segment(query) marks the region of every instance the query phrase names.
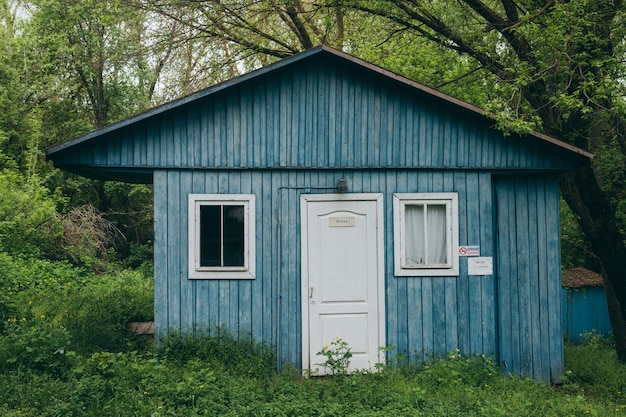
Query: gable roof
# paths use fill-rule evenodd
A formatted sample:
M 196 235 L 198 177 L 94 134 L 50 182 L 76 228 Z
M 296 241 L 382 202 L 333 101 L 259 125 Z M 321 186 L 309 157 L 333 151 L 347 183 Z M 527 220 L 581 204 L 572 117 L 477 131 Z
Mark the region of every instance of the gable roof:
M 85 158 L 79 154 L 102 140 L 111 141 L 121 137 L 127 140 L 136 134 L 131 131 L 140 124 L 143 130 L 155 120 L 162 119 L 188 108 L 191 105 L 221 96 L 262 78 L 290 67 L 315 61 L 330 61 L 330 65 L 349 66 L 351 70 L 369 75 L 378 81 L 395 84 L 398 90 L 422 94 L 432 100 L 482 119 L 493 127 L 494 121 L 486 116 L 485 112 L 478 107 L 435 90 L 345 53 L 327 46 L 319 46 L 225 82 L 199 91 L 190 95 L 150 109 L 144 112 L 84 135 L 50 147 L 45 152 L 48 160 L 53 160 L 58 167 L 95 177 L 110 178 L 101 171 L 107 166 L 117 165 L 110 162 L 110 158 L 102 163 L 97 162 L 92 158 Z M 526 136 L 553 148 L 559 149 L 566 154 L 585 159 L 592 158 L 591 153 L 554 138 L 538 132 L 530 132 Z M 125 174 L 133 173 L 145 175 L 148 167 L 139 160 L 124 167 Z M 102 152 L 103 146 L 99 145 L 98 151 Z

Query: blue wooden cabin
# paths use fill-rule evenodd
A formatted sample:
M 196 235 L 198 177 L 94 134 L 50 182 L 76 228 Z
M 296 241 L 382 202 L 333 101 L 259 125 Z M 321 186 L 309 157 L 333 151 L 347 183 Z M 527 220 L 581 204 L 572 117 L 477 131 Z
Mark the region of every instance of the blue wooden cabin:
M 319 350 L 341 337 L 353 351 L 352 368 L 371 368 L 386 359 L 379 347 L 390 346 L 411 359 L 430 359 L 458 350 L 463 355 L 486 354 L 511 372 L 555 382 L 563 372 L 563 342 L 561 326 L 558 174 L 589 162 L 590 154 L 540 133 L 504 136 L 479 109 L 324 45 L 48 149 L 46 156 L 62 169 L 92 178 L 154 184 L 155 333 L 164 337 L 170 332 L 200 334 L 218 328 L 276 347 L 280 367 L 287 363 L 324 374 Z

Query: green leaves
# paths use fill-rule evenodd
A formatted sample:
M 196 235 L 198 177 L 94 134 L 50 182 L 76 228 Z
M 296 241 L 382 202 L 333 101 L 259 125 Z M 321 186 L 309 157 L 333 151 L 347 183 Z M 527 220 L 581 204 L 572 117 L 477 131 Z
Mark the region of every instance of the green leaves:
M 0 201 L 0 250 L 15 254 L 44 254 L 51 255 L 57 253 L 62 229 L 56 211 L 56 203 L 48 190 L 40 184 L 38 177 L 25 178 L 16 172 L 5 170 L 0 171 L 0 193 L 3 197 Z
M 70 356 L 66 354 L 70 344 L 70 336 L 63 327 L 53 325 L 44 315 L 34 319 L 22 318 L 13 318 L 8 320 L 3 333 L 0 337 L 0 372 L 23 370 L 29 370 L 59 376 L 68 370 L 71 364 Z
M 331 343 L 324 346 L 321 351 L 317 352 L 317 355 L 325 357 L 327 359 L 322 363 L 314 365 L 322 366 L 333 375 L 342 374 L 344 375 L 348 373 L 349 366 L 352 355 L 351 349 L 346 341 L 338 337 L 329 342 Z

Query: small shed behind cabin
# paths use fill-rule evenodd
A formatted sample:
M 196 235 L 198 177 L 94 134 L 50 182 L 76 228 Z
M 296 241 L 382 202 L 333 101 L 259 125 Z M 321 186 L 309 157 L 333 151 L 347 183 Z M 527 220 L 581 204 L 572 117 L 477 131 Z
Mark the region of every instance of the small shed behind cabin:
M 564 271 L 562 279 L 563 283 L 562 298 L 563 330 L 567 340 L 573 342 L 581 342 L 586 334 L 594 333 L 607 337 L 611 335 L 612 329 L 608 309 L 606 294 L 602 275 L 586 268 L 576 267 Z

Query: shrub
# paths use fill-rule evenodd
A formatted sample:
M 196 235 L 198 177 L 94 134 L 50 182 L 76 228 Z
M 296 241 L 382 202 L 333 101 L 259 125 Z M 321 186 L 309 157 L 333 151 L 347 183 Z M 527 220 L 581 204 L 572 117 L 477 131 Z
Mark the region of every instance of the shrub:
M 565 361 L 566 373 L 563 388 L 567 390 L 593 396 L 605 400 L 626 402 L 626 367 L 619 362 L 615 349 L 613 340 L 594 333 L 583 335 L 582 344 L 565 344 Z
M 476 356 L 463 357 L 458 349 L 451 351 L 445 359 L 437 359 L 423 365 L 423 367 L 419 372 L 419 378 L 427 379 L 431 385 L 434 383 L 438 385 L 450 387 L 451 386 L 460 385 L 465 387 L 470 386 L 480 386 L 500 376 L 500 371 L 495 363 L 489 358 L 484 355 Z
M 4 324 L 8 318 L 16 317 L 35 318 L 44 315 L 56 326 L 63 326 L 68 331 L 72 341 L 72 348 L 80 353 L 90 353 L 103 350 L 115 352 L 149 348 L 151 341 L 149 337 L 136 335 L 129 330 L 129 321 L 153 321 L 153 280 L 137 272 L 125 271 L 107 275 L 97 275 L 85 269 L 73 267 L 66 262 L 54 262 L 23 256 L 12 256 L 0 252 L 0 310 Z
M 246 357 L 234 339 L 224 345 L 224 350 L 215 354 L 214 348 L 204 350 L 191 339 L 180 338 L 174 354 L 156 360 L 149 354 L 104 352 L 70 358 L 72 366 L 59 378 L 54 378 L 46 371 L 21 372 L 0 370 L 0 415 L 45 417 L 50 416 L 197 416 L 221 415 L 228 416 L 441 416 L 499 416 L 516 417 L 542 415 L 559 417 L 588 415 L 595 416 L 620 415 L 626 411 L 623 402 L 615 402 L 555 389 L 529 379 L 511 378 L 500 374 L 488 375 L 494 368 L 481 357 L 438 360 L 420 368 L 411 368 L 410 372 L 386 367 L 379 373 L 355 373 L 349 376 L 318 378 L 303 378 L 291 369 L 270 376 L 263 372 L 253 376 L 231 363 L 234 359 Z M 206 338 L 199 338 L 204 342 L 218 343 Z M 252 362 L 244 361 L 244 367 Z
M 237 338 L 227 331 L 222 329 L 217 329 L 210 333 L 202 335 L 169 335 L 166 340 L 161 341 L 160 355 L 172 363 L 184 364 L 192 360 L 199 360 L 212 363 L 234 374 L 249 376 L 266 377 L 276 372 L 276 356 L 275 351 L 266 345 L 253 342 L 250 337 L 244 336 Z
M 52 325 L 43 315 L 37 319 L 17 318 L 10 319 L 7 324 L 4 333 L 0 338 L 0 371 L 30 370 L 47 373 L 57 376 L 64 374 L 69 368 L 71 364 L 70 359 L 71 355 L 68 350 L 70 346 L 70 337 L 66 330 L 62 327 Z
M 90 204 L 73 208 L 63 215 L 61 221 L 63 229 L 62 245 L 67 255 L 76 263 L 89 266 L 95 271 L 103 271 L 106 267 L 106 261 L 109 254 L 109 250 L 116 242 L 125 240 L 123 234 L 109 221 Z
M 55 262 L 21 254 L 11 255 L 5 252 L 0 252 L 0 330 L 9 318 L 16 317 L 37 317 L 43 314 L 51 316 L 49 312 L 41 309 L 33 312 L 41 304 L 58 292 L 67 292 L 73 288 L 81 288 L 90 275 L 85 270 L 78 268 L 74 268 L 66 262 Z
M 129 328 L 129 323 L 135 321 L 153 321 L 153 280 L 133 271 L 124 271 L 116 274 L 94 277 L 89 284 L 78 290 L 58 293 L 46 300 L 44 306 L 56 315 L 55 320 L 64 325 L 72 336 L 73 347 L 77 352 L 88 354 L 99 351 L 116 352 L 139 350 L 149 347 L 151 340 L 148 336 L 142 336 L 132 333 Z

